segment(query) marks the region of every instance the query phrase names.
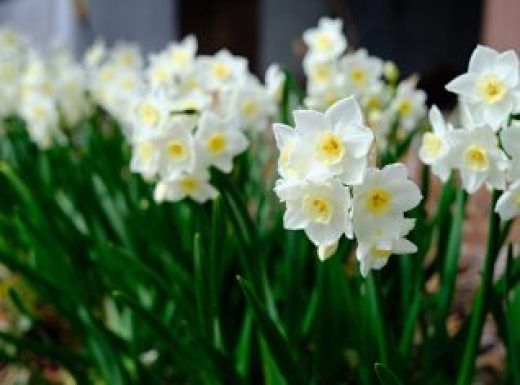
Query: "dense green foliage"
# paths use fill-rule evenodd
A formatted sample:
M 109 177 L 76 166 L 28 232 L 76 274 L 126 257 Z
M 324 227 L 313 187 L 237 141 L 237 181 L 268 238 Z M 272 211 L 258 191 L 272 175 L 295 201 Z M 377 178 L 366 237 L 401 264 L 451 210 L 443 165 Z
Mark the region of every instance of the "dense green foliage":
M 394 257 L 384 270 L 371 273 L 366 281 L 358 274 L 350 241 L 343 240 L 335 256 L 322 264 L 303 233 L 282 229 L 282 211 L 271 189 L 275 152 L 254 148 L 239 159 L 232 176 L 212 175 L 222 195 L 216 201 L 200 206 L 190 202 L 155 204 L 151 186 L 128 171 L 129 151 L 115 123 L 100 112 L 79 127 L 71 145 L 40 151 L 28 140 L 21 121 L 13 118 L 6 122 L 6 135 L 0 143 L 0 261 L 22 278 L 37 299 L 31 304 L 16 285 L 10 288 L 9 299 L 33 323 L 28 333 L 0 333 L 3 344 L 17 347 L 3 351 L 2 361 L 26 364 L 37 374 L 36 357 L 43 357 L 68 369 L 79 384 L 364 384 L 452 384 L 457 377 L 459 385 L 471 384 L 484 316 L 492 313 L 509 356 L 503 384 L 520 384 L 520 289 L 514 289 L 520 275 L 520 260 L 510 252 L 506 272 L 496 283 L 492 283 L 492 269 L 508 225 L 501 227 L 496 215 L 490 215 L 490 236 L 481 290 L 477 295 L 472 318 L 465 320 L 456 335 L 447 335 L 446 320 L 452 303 L 462 240 L 466 195 L 452 179 L 444 186 L 433 216 L 427 217 L 423 203 L 412 213 L 418 220 L 410 239 L 420 247 L 417 255 Z M 382 159 L 393 160 L 408 148 L 412 138 L 404 138 Z M 424 283 L 438 273 L 440 280 L 440 291 L 429 294 Z M 422 178 L 423 195 L 427 197 L 430 172 L 425 167 Z M 50 325 L 42 310 L 42 304 L 51 309 L 57 325 Z

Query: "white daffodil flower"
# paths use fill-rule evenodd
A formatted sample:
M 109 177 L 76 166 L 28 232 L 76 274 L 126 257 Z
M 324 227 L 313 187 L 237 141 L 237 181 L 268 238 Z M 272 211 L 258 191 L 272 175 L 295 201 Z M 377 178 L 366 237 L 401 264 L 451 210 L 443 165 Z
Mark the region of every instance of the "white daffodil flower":
M 274 103 L 279 103 L 282 101 L 284 82 L 285 84 L 285 73 L 281 70 L 279 65 L 275 64 L 270 64 L 266 71 L 264 80 L 267 92 L 271 98 Z
M 168 89 L 174 84 L 174 69 L 169 58 L 163 53 L 158 54 L 150 55 L 149 60 L 149 64 L 145 70 L 145 75 L 148 82 L 152 90 L 161 88 Z
M 171 68 L 175 74 L 180 75 L 190 70 L 190 68 L 194 63 L 194 61 L 198 46 L 196 37 L 192 35 L 187 35 L 181 42 L 177 43 L 172 43 L 166 50 L 166 56 L 169 60 Z
M 89 46 L 85 52 L 83 60 L 87 68 L 94 68 L 99 66 L 106 56 L 107 50 L 105 42 L 101 39 L 97 39 L 94 43 Z
M 166 133 L 158 139 L 161 156 L 159 160 L 158 170 L 161 177 L 168 179 L 185 172 L 190 172 L 194 169 L 197 156 L 195 149 L 195 143 L 193 135 L 191 122 L 184 120 L 175 120 L 171 119 L 166 125 Z
M 445 86 L 447 90 L 457 94 L 461 97 L 463 102 L 467 104 L 469 111 L 474 115 L 474 119 L 479 123 L 485 123 L 497 131 L 515 109 L 518 91 L 519 77 L 519 64 L 517 55 L 511 50 L 500 53 L 488 47 L 479 45 L 474 51 L 469 62 L 468 72 L 457 77 Z
M 487 126 L 476 127 L 471 130 L 453 130 L 447 134 L 448 142 L 450 146 L 448 157 L 448 161 L 452 166 L 460 171 L 462 182 L 464 187 L 468 193 L 475 193 L 485 182 L 493 187 L 501 190 L 505 189 L 506 173 L 510 165 L 506 154 L 498 147 L 498 140 L 492 128 Z
M 356 257 L 360 263 L 360 272 L 363 277 L 366 277 L 371 269 L 380 269 L 386 265 L 390 256 L 393 254 L 408 254 L 415 253 L 417 249 L 416 245 L 404 238 L 413 228 L 415 225 L 415 220 L 411 219 L 404 219 L 394 226 L 401 226 L 398 238 L 391 240 L 387 247 L 381 247 L 376 244 L 372 243 L 359 242 L 356 251 Z
M 341 59 L 340 66 L 342 68 L 342 72 L 346 73 L 345 82 L 349 93 L 358 96 L 362 96 L 370 90 L 374 88 L 380 88 L 377 86 L 381 83 L 381 79 L 383 68 L 383 64 L 381 59 L 374 57 L 368 55 L 367 51 L 363 49 L 360 49 L 353 53 L 347 54 Z
M 132 69 L 141 69 L 143 65 L 143 59 L 140 48 L 137 44 L 126 42 L 121 42 L 116 44 L 110 53 L 109 61 L 110 61 L 118 66 L 127 68 Z
M 332 19 L 325 17 L 319 18 L 318 27 L 310 29 L 304 32 L 303 39 L 308 48 L 307 56 L 312 56 L 319 60 L 328 60 L 337 58 L 346 50 L 347 42 L 345 37 L 342 32 L 343 22 L 339 19 Z
M 238 114 L 243 128 L 255 131 L 264 131 L 268 125 L 269 118 L 274 114 L 274 106 L 269 95 L 264 87 L 255 79 L 249 79 L 236 87 L 230 98 L 227 114 L 229 115 Z
M 233 158 L 244 151 L 248 146 L 248 141 L 244 134 L 240 131 L 240 119 L 236 116 L 232 116 L 222 119 L 210 111 L 206 111 L 202 115 L 199 121 L 197 131 L 195 135 L 195 140 L 197 148 L 197 157 L 200 157 L 200 161 L 206 165 L 213 166 L 226 173 L 231 172 L 233 165 Z
M 139 99 L 134 105 L 132 119 L 133 133 L 132 137 L 134 141 L 150 140 L 162 137 L 165 133 L 167 125 L 171 119 L 170 114 L 172 111 L 172 105 L 170 99 L 162 92 L 152 92 Z
M 340 241 L 336 241 L 328 245 L 322 245 L 318 246 L 317 255 L 318 253 L 318 258 L 322 261 L 324 261 L 328 259 L 334 255 L 337 250 Z
M 445 122 L 441 112 L 435 105 L 430 108 L 429 117 L 433 130 L 433 132 L 428 132 L 423 135 L 422 142 L 419 152 L 419 157 L 422 162 L 431 166 L 432 172 L 440 178 L 444 182 L 449 178 L 451 167 L 447 160 L 447 155 L 449 152 L 449 145 L 446 134 L 454 129 L 451 124 Z
M 495 212 L 498 213 L 502 221 L 507 221 L 515 217 L 520 215 L 520 180 L 516 180 L 507 190 L 505 190 L 499 198 L 496 204 L 495 208 Z
M 363 125 L 363 117 L 360 107 L 354 98 L 350 97 L 337 102 L 323 113 L 310 110 L 298 110 L 293 113 L 295 124 L 295 130 L 302 139 L 300 146 L 292 152 L 291 156 L 295 156 L 295 160 L 289 159 L 290 165 L 304 156 L 309 158 L 308 167 L 305 174 L 309 178 L 338 176 L 344 184 L 358 184 L 362 181 L 367 162 L 367 156 L 374 138 L 371 130 Z
M 338 241 L 348 226 L 348 212 L 351 202 L 348 190 L 335 179 L 319 181 L 304 181 L 297 183 L 289 181 L 279 180 L 276 185 L 275 191 L 282 202 L 286 203 L 286 211 L 284 215 L 284 228 L 292 230 L 304 230 L 309 239 L 317 246 L 326 246 Z
M 171 178 L 163 179 L 156 185 L 154 193 L 154 199 L 159 203 L 166 201 L 179 201 L 188 197 L 198 203 L 203 203 L 211 199 L 216 199 L 218 192 L 209 182 L 209 173 L 207 169 L 197 167 L 191 172 L 184 172 Z
M 247 75 L 247 62 L 243 57 L 234 56 L 225 49 L 220 51 L 215 56 L 201 56 L 198 60 L 198 74 L 200 78 L 200 85 L 210 91 L 220 92 L 222 89 L 226 89 L 241 81 Z
M 391 108 L 398 117 L 401 127 L 408 131 L 413 129 L 417 125 L 418 121 L 424 117 L 426 113 L 426 108 L 425 104 L 426 100 L 426 95 L 424 91 L 415 88 L 414 82 L 409 81 L 403 81 L 398 85 L 396 95 L 391 104 Z
M 132 172 L 141 174 L 145 180 L 149 180 L 153 179 L 159 171 L 159 163 L 162 155 L 158 141 L 141 141 L 133 144 L 132 147 L 132 156 L 130 165 L 130 169 Z
M 502 130 L 500 134 L 501 142 L 502 146 L 506 152 L 511 158 L 511 167 L 508 172 L 508 176 L 511 180 L 515 181 L 520 179 L 520 124 L 514 121 L 511 126 L 506 128 Z
M 54 140 L 64 144 L 65 137 L 59 128 L 59 117 L 57 107 L 53 100 L 38 93 L 33 93 L 24 97 L 20 110 L 20 115 L 26 122 L 28 132 L 31 138 L 40 148 L 45 149 L 49 148 Z
M 386 165 L 383 169 L 369 168 L 361 185 L 353 187 L 353 229 L 358 242 L 374 245 L 378 248 L 389 249 L 395 241 L 402 237 L 401 232 L 405 222 L 404 213 L 415 207 L 422 199 L 421 192 L 415 183 L 409 179 L 407 169 L 403 164 L 397 164 Z
M 307 78 L 307 93 L 310 94 L 324 93 L 332 89 L 341 88 L 344 96 L 346 96 L 346 92 L 345 74 L 341 71 L 342 69 L 337 60 L 326 60 L 328 61 L 318 60 L 311 56 L 305 56 L 303 63 L 303 68 Z
M 276 123 L 272 126 L 277 147 L 279 151 L 278 166 L 278 172 L 281 177 L 287 180 L 293 180 L 302 179 L 309 167 L 309 157 L 302 151 L 297 150 L 302 147 L 301 136 L 293 127 L 278 123 Z

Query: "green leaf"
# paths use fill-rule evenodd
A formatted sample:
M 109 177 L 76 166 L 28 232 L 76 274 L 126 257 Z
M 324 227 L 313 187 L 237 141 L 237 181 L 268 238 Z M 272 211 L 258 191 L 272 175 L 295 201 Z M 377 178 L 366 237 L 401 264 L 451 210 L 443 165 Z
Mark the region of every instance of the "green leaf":
M 402 383 L 390 369 L 385 365 L 380 363 L 376 363 L 375 366 L 375 370 L 378 377 L 382 385 L 403 385 Z
M 462 239 L 464 219 L 465 207 L 467 199 L 467 194 L 461 187 L 457 194 L 455 206 L 455 212 L 451 229 L 449 236 L 446 256 L 441 277 L 441 290 L 439 294 L 438 303 L 439 308 L 438 317 L 438 323 L 440 330 L 444 330 L 444 322 L 450 307 L 454 291 L 458 268 Z
M 304 377 L 302 377 L 303 367 L 299 366 L 295 357 L 295 354 L 290 347 L 286 338 L 279 329 L 267 313 L 266 309 L 261 305 L 257 297 L 253 291 L 249 283 L 241 277 L 237 277 L 239 283 L 246 299 L 253 311 L 254 317 L 259 328 L 263 336 L 271 354 L 275 359 L 275 361 L 280 371 L 289 384 L 305 384 Z

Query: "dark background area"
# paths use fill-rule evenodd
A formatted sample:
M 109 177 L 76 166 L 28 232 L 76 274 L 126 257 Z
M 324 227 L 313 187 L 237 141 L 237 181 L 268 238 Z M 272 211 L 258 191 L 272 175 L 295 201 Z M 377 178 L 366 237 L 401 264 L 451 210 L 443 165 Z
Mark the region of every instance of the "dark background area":
M 79 54 L 99 35 L 110 43 L 122 40 L 137 41 L 146 52 L 162 49 L 171 41 L 192 32 L 198 37 L 200 53 L 211 54 L 224 47 L 248 58 L 253 71 L 261 75 L 270 63 L 275 62 L 285 65 L 303 81 L 301 63 L 304 47 L 301 38 L 303 31 L 316 25 L 320 16 L 340 17 L 344 22 L 344 30 L 348 38 L 350 48 L 366 47 L 371 54 L 396 62 L 405 77 L 415 72 L 421 75 L 420 87 L 427 91 L 431 102 L 447 108 L 453 101 L 444 90 L 444 84 L 466 68 L 469 57 L 476 44 L 481 40 L 484 9 L 484 0 L 0 0 L 0 23 L 21 21 L 22 29 L 33 29 L 39 44 L 49 40 L 43 35 L 56 29 L 61 33 L 73 33 L 73 48 Z M 71 7 L 72 23 L 67 22 L 63 8 Z

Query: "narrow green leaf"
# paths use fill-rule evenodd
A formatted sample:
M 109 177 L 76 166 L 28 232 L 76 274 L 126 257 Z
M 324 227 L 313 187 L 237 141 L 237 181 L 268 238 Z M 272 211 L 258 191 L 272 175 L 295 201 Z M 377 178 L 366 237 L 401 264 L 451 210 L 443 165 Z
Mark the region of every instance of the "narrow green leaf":
M 376 363 L 375 366 L 375 370 L 378 377 L 382 385 L 404 385 L 391 370 L 385 365 L 380 363 Z
M 289 384 L 304 384 L 305 382 L 302 376 L 303 368 L 299 366 L 296 360 L 295 355 L 288 343 L 286 338 L 279 329 L 267 313 L 266 309 L 261 305 L 250 284 L 241 277 L 237 277 L 245 297 L 248 303 L 251 307 L 257 324 L 269 348 L 269 350 L 274 358 L 279 369 Z

